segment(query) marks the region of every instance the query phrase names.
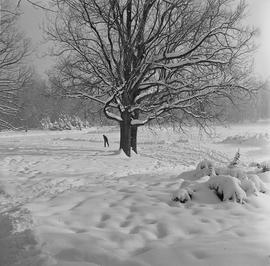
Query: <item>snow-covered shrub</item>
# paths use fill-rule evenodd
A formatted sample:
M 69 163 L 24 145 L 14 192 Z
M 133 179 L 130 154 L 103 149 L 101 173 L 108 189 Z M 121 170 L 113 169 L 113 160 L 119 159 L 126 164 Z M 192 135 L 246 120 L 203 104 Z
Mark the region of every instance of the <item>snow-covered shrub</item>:
M 246 200 L 247 196 L 245 190 L 240 186 L 242 185 L 241 180 L 231 176 L 221 175 L 223 176 L 213 176 L 194 181 L 186 181 L 182 182 L 181 186 L 177 191 L 173 192 L 172 197 L 171 197 L 173 201 L 178 201 L 182 203 L 192 200 L 194 193 L 201 191 L 203 187 L 207 187 L 211 190 L 214 190 L 219 199 L 223 201 L 231 200 L 242 203 Z M 246 181 L 245 187 L 247 190 L 251 190 L 251 193 L 255 193 L 258 192 L 253 182 L 248 180 L 244 180 Z
M 199 179 L 195 181 L 186 180 L 182 180 L 181 184 L 178 190 L 173 192 L 171 199 L 174 201 L 178 201 L 182 203 L 184 203 L 187 201 L 191 200 L 192 198 L 193 193 L 194 193 L 200 190 L 203 185 L 209 180 L 209 176 L 204 176 Z
M 215 171 L 217 175 L 227 175 L 235 177 L 241 180 L 247 179 L 247 175 L 242 168 L 234 167 L 236 168 L 224 167 L 218 167 L 214 169 L 216 170 Z
M 261 172 L 265 172 L 270 171 L 270 161 L 264 161 L 260 163 L 258 162 L 251 162 L 249 165 L 249 167 L 254 167 L 258 168 L 258 171 Z
M 210 178 L 208 176 L 206 180 L 204 177 L 203 177 L 198 180 L 195 181 L 183 180 L 183 178 L 180 186 L 178 190 L 173 192 L 172 197 L 171 197 L 173 201 L 178 201 L 182 203 L 184 203 L 187 201 L 191 200 L 192 198 L 193 193 L 199 190 L 202 183 L 203 183 Z
M 247 197 L 245 192 L 241 187 L 241 181 L 238 179 L 232 176 L 224 175 L 220 175 L 222 176 L 213 176 L 208 180 L 208 184 L 209 188 L 215 190 L 218 196 L 222 201 L 231 200 L 236 201 L 241 203 L 246 200 Z
M 205 159 L 203 160 L 197 165 L 196 170 L 209 169 L 214 168 L 215 166 L 214 162 L 213 162 L 209 160 Z
M 208 190 L 214 190 L 217 195 L 221 201 L 231 200 L 242 203 L 247 200 L 247 196 L 253 194 L 258 196 L 259 192 L 265 193 L 267 190 L 266 186 L 262 180 L 255 174 L 247 174 L 243 168 L 237 167 L 215 167 L 213 162 L 206 160 L 202 160 L 197 166 L 195 170 L 195 174 L 192 176 L 193 180 L 181 180 L 181 184 L 179 189 L 173 193 L 172 198 L 173 201 L 178 201 L 183 203 L 197 197 L 197 196 L 201 197 L 202 193 L 206 193 Z M 193 177 L 197 177 L 196 181 Z M 236 159 L 239 156 L 235 156 Z
M 209 176 L 214 171 L 215 167 L 215 166 L 214 162 L 213 162 L 209 160 L 205 159 L 203 160 L 197 165 L 194 176 L 197 178 L 200 178 L 204 176 Z
M 239 165 L 240 161 L 240 151 L 238 150 L 235 155 L 234 158 L 230 163 L 228 167 L 230 168 L 237 167 L 235 166 Z
M 190 200 L 192 199 L 192 195 L 194 191 L 194 188 L 195 182 L 190 181 L 186 181 L 182 179 L 181 178 L 181 183 L 179 189 L 173 192 L 171 199 L 174 201 L 180 201 L 181 203 L 185 203 L 185 202 Z
M 258 168 L 262 169 L 262 172 L 265 172 L 270 171 L 270 161 L 265 161 L 261 163 L 260 163 L 256 166 L 258 166 Z
M 241 188 L 245 191 L 247 195 L 249 195 L 253 194 L 258 195 L 258 191 L 259 192 L 255 184 L 255 183 L 248 179 L 244 179 L 246 180 L 242 180 L 240 186 L 241 184 Z
M 51 120 L 50 122 L 50 118 L 48 117 L 44 117 L 40 122 L 43 129 L 49 129 L 53 126 Z
M 175 191 L 172 195 L 171 199 L 174 201 L 178 201 L 182 203 L 186 203 L 185 202 L 190 200 L 192 199 L 192 195 L 194 191 L 190 188 L 186 187 L 188 188 L 179 188 L 179 190 Z
M 258 175 L 254 174 L 249 174 L 248 177 L 249 180 L 253 182 L 256 188 L 259 192 L 265 193 L 267 190 L 267 189 L 264 183 L 259 177 Z
M 46 117 L 41 120 L 41 122 L 40 122 L 43 129 L 56 130 L 66 130 L 77 129 L 82 130 L 80 129 L 89 127 L 89 122 L 87 121 L 83 121 L 77 116 L 69 116 L 65 114 L 61 114 L 59 118 L 52 123 L 49 117 Z

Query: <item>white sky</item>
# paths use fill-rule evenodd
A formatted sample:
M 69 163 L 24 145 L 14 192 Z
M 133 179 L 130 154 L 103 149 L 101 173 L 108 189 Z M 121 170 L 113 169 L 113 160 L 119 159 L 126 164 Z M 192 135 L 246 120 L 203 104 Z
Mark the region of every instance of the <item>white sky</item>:
M 270 0 L 246 0 L 249 4 L 248 13 L 248 23 L 255 26 L 259 28 L 260 32 L 257 42 L 259 46 L 258 50 L 255 56 L 255 72 L 260 76 L 264 78 L 270 78 Z M 33 58 L 34 63 L 37 71 L 42 74 L 53 64 L 53 60 L 47 57 L 42 57 L 44 54 L 46 49 L 46 45 L 42 44 L 42 32 L 41 28 L 42 22 L 45 18 L 43 11 L 32 7 L 30 4 L 25 1 L 22 1 L 22 7 L 24 14 L 20 20 L 20 24 L 22 28 L 33 41 L 33 42 L 36 47 L 36 52 Z M 43 0 L 44 3 L 48 1 Z M 41 0 L 38 2 L 42 3 Z

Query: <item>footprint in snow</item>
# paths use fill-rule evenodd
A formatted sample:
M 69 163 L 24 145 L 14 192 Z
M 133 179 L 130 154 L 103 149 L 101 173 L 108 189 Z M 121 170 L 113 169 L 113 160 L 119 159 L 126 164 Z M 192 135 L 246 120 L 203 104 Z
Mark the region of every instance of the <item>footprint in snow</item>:
M 208 257 L 209 256 L 205 251 L 199 250 L 194 250 L 196 251 L 192 251 L 193 256 L 198 259 L 204 259 Z
M 168 231 L 167 227 L 163 224 L 162 223 L 158 223 L 157 226 L 157 238 L 160 239 L 164 238 L 168 236 Z
M 110 219 L 111 216 L 107 214 L 103 214 L 101 217 L 101 222 L 108 221 L 106 220 Z
M 124 227 L 122 228 L 128 227 L 131 223 L 131 221 L 127 220 L 123 222 L 120 224 L 120 227 Z
M 199 220 L 203 223 L 210 223 L 210 220 L 203 218 L 202 218 Z

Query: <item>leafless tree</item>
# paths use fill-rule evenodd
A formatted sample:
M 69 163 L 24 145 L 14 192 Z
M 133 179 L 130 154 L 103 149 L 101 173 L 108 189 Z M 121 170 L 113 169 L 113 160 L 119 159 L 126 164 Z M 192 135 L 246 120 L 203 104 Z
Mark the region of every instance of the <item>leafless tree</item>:
M 17 8 L 19 8 L 21 6 L 22 2 L 26 2 L 30 4 L 34 7 L 44 10 L 44 11 L 55 12 L 55 11 L 51 9 L 45 4 L 44 3 L 44 2 L 37 0 L 17 0 Z M 48 5 L 48 2 L 47 3 Z
M 67 96 L 83 98 L 96 101 L 103 105 L 104 112 L 107 118 L 117 121 L 120 126 L 120 148 L 129 156 L 132 148 L 137 153 L 137 128 L 155 119 L 167 121 L 176 117 L 180 122 L 187 119 L 196 121 L 202 125 L 207 121 L 215 118 L 220 109 L 218 105 L 224 97 L 232 102 L 235 97 L 242 98 L 249 94 L 250 90 L 247 80 L 247 73 L 251 71 L 250 56 L 253 49 L 253 38 L 255 31 L 243 26 L 242 19 L 244 15 L 245 3 L 229 0 L 115 0 L 53 0 L 58 13 L 55 20 L 47 31 L 49 39 L 57 42 L 55 54 L 61 58 L 54 72 L 53 84 Z
M 29 41 L 23 37 L 23 35 L 17 31 L 17 27 L 16 22 L 19 15 L 17 12 L 11 9 L 7 0 L 0 3 L 0 128 L 14 128 L 10 122 L 12 119 L 18 115 L 19 108 L 18 101 L 18 93 L 24 86 L 30 76 L 30 71 L 24 64 L 24 60 L 27 56 L 29 52 Z

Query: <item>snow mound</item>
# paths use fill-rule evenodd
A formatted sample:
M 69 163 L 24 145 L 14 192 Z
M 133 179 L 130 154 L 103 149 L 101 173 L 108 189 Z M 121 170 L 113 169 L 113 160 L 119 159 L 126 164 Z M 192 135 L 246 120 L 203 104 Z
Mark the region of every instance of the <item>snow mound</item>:
M 230 136 L 226 138 L 222 141 L 219 143 L 228 144 L 239 144 L 251 146 L 259 146 L 263 145 L 268 144 L 270 143 L 270 137 L 268 133 L 257 133 L 257 134 L 250 135 L 252 134 L 240 135 Z

